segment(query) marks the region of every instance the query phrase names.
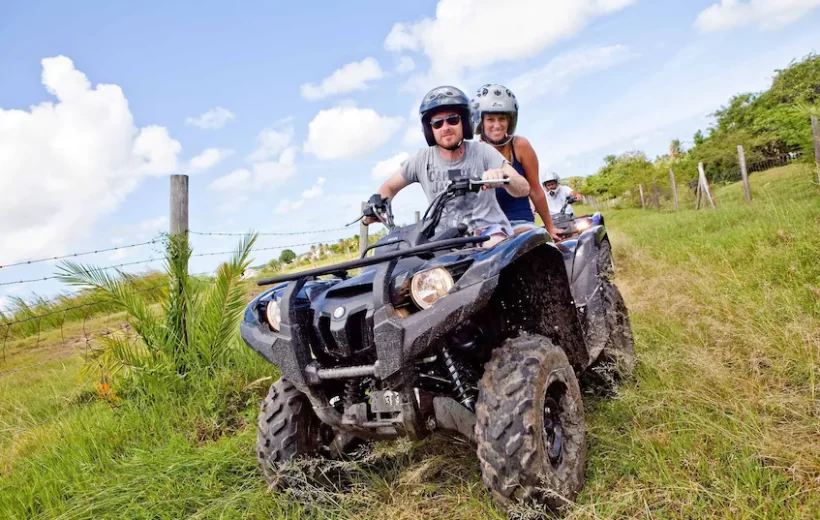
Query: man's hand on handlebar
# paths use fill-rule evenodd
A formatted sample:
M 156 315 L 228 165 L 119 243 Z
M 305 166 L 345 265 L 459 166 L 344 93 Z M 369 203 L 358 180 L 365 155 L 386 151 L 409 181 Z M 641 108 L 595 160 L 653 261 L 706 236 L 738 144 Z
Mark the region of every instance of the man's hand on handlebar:
M 484 172 L 482 176 L 482 180 L 486 181 L 499 180 L 503 180 L 508 178 L 506 174 L 500 169 L 491 169 Z M 482 190 L 499 188 L 509 183 L 492 183 L 490 184 L 486 184 L 481 187 Z

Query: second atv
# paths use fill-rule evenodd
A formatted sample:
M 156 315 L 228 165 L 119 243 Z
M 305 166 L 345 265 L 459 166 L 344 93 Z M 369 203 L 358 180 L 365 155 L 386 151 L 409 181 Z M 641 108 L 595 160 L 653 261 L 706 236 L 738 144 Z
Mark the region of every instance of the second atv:
M 571 249 L 548 242 L 545 230 L 538 229 L 508 238 L 491 248 L 480 247 L 489 238 L 469 235 L 466 225 L 435 232 L 446 205 L 459 197 L 473 197 L 482 184 L 452 169 L 449 187 L 431 203 L 421 222 L 396 229 L 390 205 L 376 194 L 365 213 L 381 217 L 390 232 L 357 260 L 260 281 L 258 285 L 275 285 L 249 303 L 240 329 L 247 345 L 279 368 L 281 378 L 273 384 L 262 406 L 258 421 L 257 458 L 267 478 L 274 479 L 281 463 L 303 456 L 334 456 L 347 452 L 358 440 L 407 438 L 422 439 L 438 429 L 458 432 L 475 443 L 484 482 L 503 505 L 521 501 L 559 507 L 575 497 L 584 484 L 586 445 L 584 410 L 579 379 L 604 361 L 632 351 L 628 314 L 616 287 L 599 273 L 596 259 L 582 247 Z

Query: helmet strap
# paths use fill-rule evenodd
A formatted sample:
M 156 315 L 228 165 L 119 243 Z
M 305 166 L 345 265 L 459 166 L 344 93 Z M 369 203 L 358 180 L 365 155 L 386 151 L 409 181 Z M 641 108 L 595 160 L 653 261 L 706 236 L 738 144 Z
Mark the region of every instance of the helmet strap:
M 482 129 L 482 139 L 486 142 L 490 143 L 494 146 L 499 147 L 506 146 L 513 139 L 512 135 L 507 134 L 504 139 L 497 141 L 490 139 Z
M 446 147 L 439 144 L 438 146 L 439 146 L 444 149 L 452 152 L 458 150 L 462 145 L 464 141 L 463 139 L 456 144 L 450 147 Z

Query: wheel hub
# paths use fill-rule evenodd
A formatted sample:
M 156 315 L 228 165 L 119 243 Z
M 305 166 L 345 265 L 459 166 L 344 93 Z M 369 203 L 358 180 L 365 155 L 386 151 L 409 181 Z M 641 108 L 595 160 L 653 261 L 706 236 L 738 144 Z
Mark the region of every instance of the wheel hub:
M 556 399 L 549 395 L 547 395 L 544 402 L 543 419 L 543 438 L 546 450 L 550 463 L 554 466 L 559 465 L 562 459 L 563 452 L 564 434 L 560 416 L 560 408 Z

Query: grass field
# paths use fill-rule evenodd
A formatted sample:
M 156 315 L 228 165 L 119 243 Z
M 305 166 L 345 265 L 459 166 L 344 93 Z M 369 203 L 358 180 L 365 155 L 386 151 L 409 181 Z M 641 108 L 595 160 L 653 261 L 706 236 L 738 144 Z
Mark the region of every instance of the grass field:
M 807 166 L 795 165 L 752 175 L 753 206 L 745 206 L 740 185 L 714 188 L 718 209 L 669 211 L 619 210 L 605 213 L 615 252 L 617 278 L 630 310 L 640 362 L 636 379 L 611 400 L 585 400 L 588 431 L 587 486 L 564 518 L 751 519 L 820 518 L 820 238 L 820 190 Z M 505 518 L 484 489 L 472 447 L 438 435 L 419 443 L 401 442 L 380 445 L 364 463 L 346 465 L 347 485 L 339 489 L 302 489 L 293 495 L 268 492 L 256 465 L 253 450 L 257 405 L 274 375 L 270 367 L 241 345 L 231 364 L 183 394 L 158 391 L 148 396 L 114 384 L 110 392 L 101 391 L 90 370 L 84 375 L 83 341 L 65 341 L 53 330 L 35 345 L 32 338 L 9 344 L 6 362 L 0 365 L 0 518 L 444 518 L 448 519 Z

